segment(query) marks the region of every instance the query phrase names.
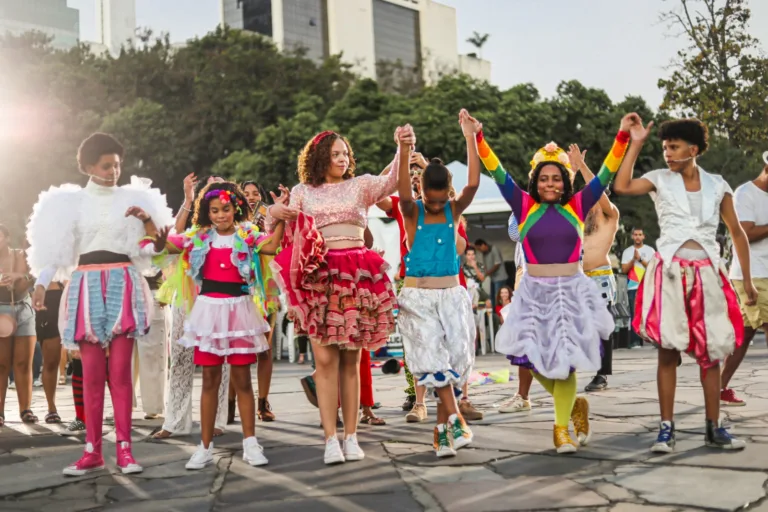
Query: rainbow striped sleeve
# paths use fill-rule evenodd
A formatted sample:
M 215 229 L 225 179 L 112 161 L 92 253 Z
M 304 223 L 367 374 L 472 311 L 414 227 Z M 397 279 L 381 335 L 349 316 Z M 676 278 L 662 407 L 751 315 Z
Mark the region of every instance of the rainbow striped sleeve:
M 502 195 L 512 209 L 515 216 L 519 219 L 523 218 L 523 206 L 525 193 L 520 189 L 512 178 L 503 167 L 496 155 L 485 140 L 483 132 L 479 132 L 476 137 L 479 155 L 488 175 L 495 181 Z
M 629 142 L 630 136 L 628 132 L 620 131 L 616 136 L 612 147 L 608 155 L 605 159 L 598 174 L 578 193 L 574 197 L 571 203 L 580 207 L 577 213 L 581 220 L 585 219 L 589 211 L 599 200 L 601 196 L 615 176 L 624 158 Z

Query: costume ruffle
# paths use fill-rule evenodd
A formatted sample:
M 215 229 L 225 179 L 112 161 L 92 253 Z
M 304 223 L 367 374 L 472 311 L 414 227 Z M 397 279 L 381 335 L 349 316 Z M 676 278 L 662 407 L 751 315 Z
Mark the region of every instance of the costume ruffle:
M 582 273 L 566 277 L 533 277 L 528 274 L 524 275 L 511 303 L 501 311 L 504 321 L 495 338 L 496 350 L 507 355 L 513 364 L 533 369 L 545 377 L 559 380 L 566 379 L 572 370 L 595 372 L 601 367 L 601 339 L 607 339 L 614 330 L 614 321 L 594 282 Z
M 391 283 L 386 273 L 389 266 L 378 254 L 365 248 L 328 250 L 321 234 L 316 228 L 312 217 L 300 213 L 297 220 L 287 226 L 282 252 L 269 264 L 281 289 L 286 296 L 290 312 L 300 331 L 322 345 L 338 345 L 342 348 L 374 350 L 386 344 L 394 326 L 393 312 L 396 302 Z

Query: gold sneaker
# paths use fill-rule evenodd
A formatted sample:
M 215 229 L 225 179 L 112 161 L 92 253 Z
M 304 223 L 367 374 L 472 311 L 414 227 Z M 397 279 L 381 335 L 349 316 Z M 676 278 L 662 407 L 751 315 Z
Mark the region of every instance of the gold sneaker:
M 570 435 L 567 426 L 562 426 L 554 425 L 553 440 L 558 454 L 576 453 L 577 447 Z
M 586 398 L 582 397 L 577 397 L 572 410 L 571 418 L 574 428 L 574 432 L 579 442 L 582 446 L 586 446 L 590 441 L 592 433 L 589 423 L 589 404 Z

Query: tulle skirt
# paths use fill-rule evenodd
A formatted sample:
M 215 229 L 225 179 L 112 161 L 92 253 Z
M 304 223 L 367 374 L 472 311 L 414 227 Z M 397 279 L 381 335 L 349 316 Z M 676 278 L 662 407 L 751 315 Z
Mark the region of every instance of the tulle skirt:
M 78 342 L 84 341 L 100 344 L 104 347 L 108 346 L 113 337 L 125 334 L 141 339 L 148 332 L 153 316 L 153 298 L 147 282 L 134 266 L 129 263 L 82 265 L 76 269 L 63 293 L 59 311 L 59 329 L 64 347 L 71 350 L 79 349 Z
M 291 264 L 294 245 L 285 249 L 272 261 L 271 266 L 288 301 L 289 310 L 301 333 L 308 335 L 311 340 L 322 345 L 337 345 L 343 349 L 353 349 L 375 350 L 386 344 L 395 328 L 394 310 L 396 301 L 390 280 L 386 273 L 389 266 L 385 260 L 373 251 L 363 248 L 317 251 L 312 257 L 292 269 Z
M 496 351 L 507 355 L 512 364 L 530 368 L 548 378 L 561 380 L 567 378 L 570 372 L 575 370 L 594 372 L 601 368 L 601 339 L 608 339 L 614 328 L 614 321 L 593 281 L 582 273 L 566 277 L 533 277 L 525 273 L 511 303 L 501 311 L 504 321 L 496 337 Z
M 239 297 L 226 297 L 218 298 L 200 294 L 196 300 L 192 310 L 188 315 L 184 323 L 184 335 L 177 341 L 182 345 L 188 347 L 197 347 L 200 351 L 222 356 L 237 354 L 257 354 L 270 349 L 265 335 L 270 329 L 269 324 L 258 312 L 252 297 L 248 295 Z
M 723 268 L 715 268 L 709 259 L 689 260 L 676 257 L 666 269 L 658 253 L 649 264 L 642 282 L 637 292 L 633 328 L 642 337 L 661 347 L 687 353 L 696 359 L 699 365 L 706 368 L 716 365 L 743 343 L 744 336 L 743 321 L 737 296 Z

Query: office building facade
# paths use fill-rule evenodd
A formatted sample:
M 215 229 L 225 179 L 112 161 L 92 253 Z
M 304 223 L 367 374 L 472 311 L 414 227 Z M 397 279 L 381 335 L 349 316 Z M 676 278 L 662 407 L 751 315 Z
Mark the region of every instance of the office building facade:
M 309 58 L 320 59 L 332 54 L 342 53 L 345 61 L 351 63 L 362 76 L 376 78 L 378 66 L 384 63 L 396 63 L 406 69 L 419 71 L 428 82 L 444 73 L 461 70 L 481 79 L 490 79 L 490 64 L 466 66 L 467 61 L 459 56 L 455 9 L 431 0 L 221 0 L 221 21 L 231 27 L 259 33 L 273 39 L 280 48 L 286 50 L 303 48 Z
M 136 9 L 135 0 L 96 0 L 96 42 L 116 57 L 124 45 L 131 43 L 135 40 L 136 22 Z
M 0 34 L 10 33 L 16 35 L 31 31 L 43 32 L 53 38 L 51 44 L 57 49 L 68 49 L 77 45 L 79 41 L 79 10 L 67 6 L 67 0 L 1 0 L 0 5 Z

